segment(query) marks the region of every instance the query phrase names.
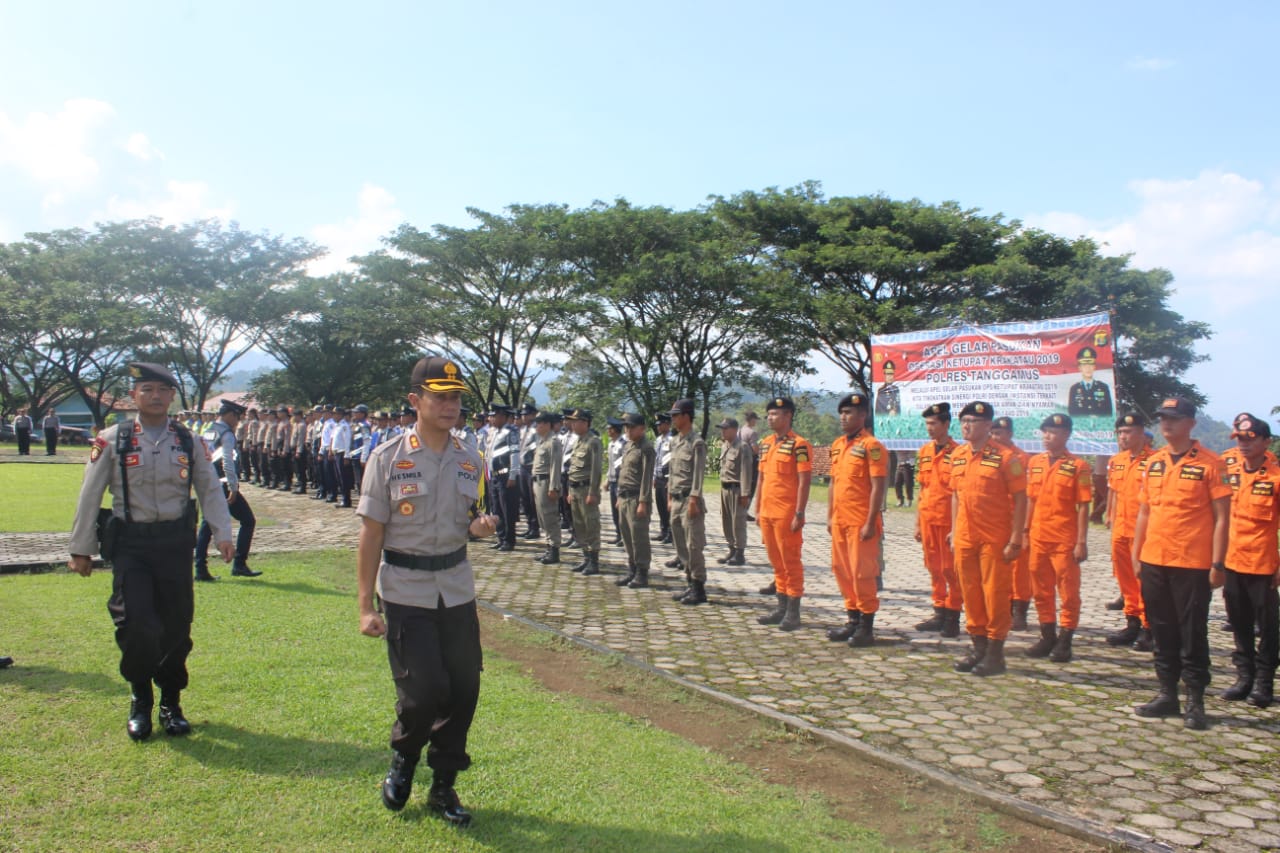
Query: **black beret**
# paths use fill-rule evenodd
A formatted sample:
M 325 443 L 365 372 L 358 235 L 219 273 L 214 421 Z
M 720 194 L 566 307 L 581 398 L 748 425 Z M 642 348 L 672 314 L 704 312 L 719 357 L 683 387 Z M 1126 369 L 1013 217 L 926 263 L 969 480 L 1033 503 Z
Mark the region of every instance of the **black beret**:
M 1130 412 L 1118 418 L 1115 425 L 1117 429 L 1124 427 L 1131 427 L 1135 426 L 1144 428 L 1149 425 L 1145 416 L 1138 412 Z M 1238 422 L 1241 416 L 1237 416 L 1237 422 Z
M 960 418 L 970 417 L 974 417 L 985 420 L 994 420 L 994 409 L 989 403 L 981 401 L 974 401 L 965 405 L 960 413 Z
M 1007 416 L 1001 416 L 993 420 L 993 429 L 1003 429 L 1008 430 L 1011 434 L 1013 431 L 1013 423 L 1011 418 Z
M 1046 417 L 1041 424 L 1039 429 L 1043 430 L 1052 428 L 1057 429 L 1065 429 L 1069 431 L 1073 430 L 1073 423 L 1072 418 L 1068 415 L 1059 413 L 1055 413 Z
M 859 409 L 867 409 L 869 406 L 869 401 L 867 397 L 860 393 L 853 393 L 846 396 L 839 401 L 837 408 L 838 412 L 846 408 Z
M 940 418 L 947 421 L 951 421 L 951 408 L 948 402 L 934 403 L 922 411 L 922 417 L 926 418 L 935 417 Z
M 127 365 L 129 374 L 135 383 L 146 382 L 163 382 L 175 388 L 180 384 L 172 372 L 167 368 L 160 364 L 144 362 L 132 362 Z

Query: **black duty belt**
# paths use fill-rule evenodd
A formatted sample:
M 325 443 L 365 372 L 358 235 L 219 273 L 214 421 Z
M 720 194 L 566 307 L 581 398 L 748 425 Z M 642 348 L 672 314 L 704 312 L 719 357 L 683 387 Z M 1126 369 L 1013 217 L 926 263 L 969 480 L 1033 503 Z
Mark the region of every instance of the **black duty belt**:
M 424 555 L 411 555 L 384 549 L 383 556 L 385 561 L 389 564 L 408 569 L 427 571 L 442 571 L 454 567 L 467 559 L 467 546 L 463 545 L 455 551 L 449 554 L 428 556 Z
M 550 480 L 550 475 L 541 474 L 543 475 L 536 474 L 532 476 L 534 482 L 546 482 Z
M 721 482 L 722 490 L 740 490 L 740 483 L 733 483 Z
M 190 520 L 186 518 L 147 523 L 135 522 L 124 524 L 122 533 L 123 537 L 128 539 L 166 537 L 188 532 L 192 530 L 193 526 Z
M 686 491 L 670 491 L 670 497 L 677 500 L 681 500 L 686 498 L 690 495 L 690 491 L 686 490 Z
M 574 481 L 570 480 L 569 483 L 570 487 L 575 488 L 583 488 L 589 486 L 589 481 Z
M 618 498 L 631 498 L 638 497 L 641 492 L 637 489 L 633 490 L 629 489 L 619 489 L 618 494 Z

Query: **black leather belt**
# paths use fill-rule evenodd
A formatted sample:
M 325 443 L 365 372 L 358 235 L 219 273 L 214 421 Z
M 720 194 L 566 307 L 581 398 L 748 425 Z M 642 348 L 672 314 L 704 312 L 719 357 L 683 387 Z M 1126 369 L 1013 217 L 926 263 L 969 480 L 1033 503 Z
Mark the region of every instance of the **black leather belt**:
M 589 486 L 589 481 L 569 481 L 570 487 L 575 488 L 581 488 Z
M 533 475 L 533 480 L 536 482 L 546 482 L 550 480 L 550 475 Z
M 389 564 L 408 569 L 428 571 L 441 571 L 454 567 L 467 559 L 467 547 L 464 545 L 450 554 L 428 556 L 406 554 L 389 550 L 384 550 L 383 555 L 385 561 Z
M 135 522 L 124 524 L 121 534 L 128 539 L 140 538 L 165 537 L 191 531 L 193 527 L 192 523 L 186 518 L 147 523 Z
M 740 483 L 722 483 L 722 490 L 736 490 L 740 489 Z
M 618 498 L 632 498 L 640 496 L 640 490 L 622 490 L 621 488 L 618 492 Z
M 690 495 L 690 491 L 685 491 L 681 492 L 671 491 L 670 493 L 670 497 L 677 500 L 681 500 L 686 498 Z

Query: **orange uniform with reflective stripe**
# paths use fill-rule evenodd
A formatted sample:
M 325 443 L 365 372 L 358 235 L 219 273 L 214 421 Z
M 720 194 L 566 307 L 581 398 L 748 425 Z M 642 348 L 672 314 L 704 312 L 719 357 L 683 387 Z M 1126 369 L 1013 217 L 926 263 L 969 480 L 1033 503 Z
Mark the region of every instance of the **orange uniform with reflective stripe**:
M 1123 598 L 1125 617 L 1139 617 L 1144 628 L 1149 627 L 1141 594 L 1141 585 L 1133 565 L 1132 548 L 1138 510 L 1142 474 L 1153 451 L 1147 445 L 1138 453 L 1126 452 L 1113 456 L 1108 463 L 1108 488 L 1115 497 L 1113 504 L 1111 552 L 1113 571 Z
M 783 436 L 771 434 L 760 441 L 758 521 L 764 546 L 774 569 L 777 593 L 791 597 L 800 597 L 804 590 L 804 576 L 802 556 L 803 530 L 790 530 L 797 506 L 800 473 L 812 471 L 813 450 L 810 443 L 792 431 Z
M 990 441 L 978 452 L 969 444 L 959 446 L 953 453 L 950 479 L 957 511 L 953 533 L 956 565 L 964 596 L 967 632 L 972 636 L 984 636 L 993 640 L 1005 641 L 1011 623 L 1012 565 L 1003 559 L 1003 550 L 1012 537 L 1012 501 L 1016 494 L 1026 491 L 1026 472 L 1008 447 Z
M 1280 466 L 1265 460 L 1255 472 L 1247 471 L 1242 462 L 1227 473 L 1232 494 L 1229 541 L 1225 564 L 1229 569 L 1244 574 L 1271 575 L 1280 567 L 1280 548 L 1278 544 L 1280 532 Z
M 1053 461 L 1047 452 L 1030 457 L 1028 471 L 1027 499 L 1036 501 L 1030 508 L 1030 564 L 1038 621 L 1042 624 L 1054 623 L 1056 617 L 1055 604 L 1061 603 L 1060 626 L 1073 631 L 1079 625 L 1081 568 L 1073 553 L 1080 532 L 1078 506 L 1092 501 L 1092 469 L 1084 460 L 1069 453 Z
M 879 548 L 883 530 L 883 519 L 877 511 L 875 535 L 864 541 L 861 532 L 871 513 L 872 478 L 888 476 L 888 453 L 880 442 L 864 428 L 852 437 L 843 435 L 835 439 L 831 447 L 830 482 L 829 498 L 833 573 L 843 596 L 846 611 L 858 610 L 863 613 L 876 613 L 879 607 L 876 579 L 879 574 Z
M 1221 459 L 1194 440 L 1189 450 L 1175 463 L 1167 446 L 1152 454 L 1142 475 L 1140 502 L 1148 507 L 1147 533 L 1140 556 L 1142 562 L 1153 565 L 1208 570 L 1212 561 L 1213 516 L 1212 501 L 1232 495 Z

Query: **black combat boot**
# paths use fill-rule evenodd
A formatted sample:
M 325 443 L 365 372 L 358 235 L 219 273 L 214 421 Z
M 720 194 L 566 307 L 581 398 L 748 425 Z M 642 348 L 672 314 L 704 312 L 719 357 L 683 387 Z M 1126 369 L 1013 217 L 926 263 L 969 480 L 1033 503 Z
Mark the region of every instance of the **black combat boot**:
M 1069 662 L 1072 658 L 1072 642 L 1074 633 L 1074 629 L 1064 629 L 1059 632 L 1049 658 L 1052 662 L 1061 663 Z
M 1249 696 L 1254 684 L 1254 672 L 1252 666 L 1236 666 L 1237 677 L 1235 683 L 1221 692 L 1218 697 L 1230 701 L 1240 701 Z
M 628 586 L 635 577 L 637 572 L 636 567 L 632 564 L 628 564 L 628 573 L 614 582 L 618 587 Z
M 736 549 L 730 548 L 726 555 L 717 559 L 717 562 L 721 564 L 728 564 L 734 557 L 736 553 Z
M 847 621 L 844 625 L 827 630 L 827 638 L 833 642 L 847 642 L 854 634 L 857 630 L 861 616 L 860 611 L 854 610 L 846 611 L 847 617 Z
M 767 585 L 759 589 L 758 593 L 762 595 L 777 595 L 776 581 L 772 581 Z
M 686 584 L 685 588 L 675 593 L 672 593 L 672 600 L 678 602 L 682 601 L 684 597 L 691 593 L 693 588 L 693 582 L 691 578 L 686 578 Z
M 1274 669 L 1259 668 L 1255 676 L 1253 688 L 1248 697 L 1248 703 L 1259 708 L 1267 708 L 1274 702 Z
M 382 784 L 381 793 L 383 803 L 389 810 L 398 811 L 403 809 L 410 796 L 415 772 L 419 757 L 412 757 L 394 750 L 389 770 Z
M 732 566 L 742 566 L 746 564 L 744 549 L 738 548 L 728 561 L 727 565 Z
M 695 606 L 704 603 L 708 601 L 705 590 L 705 583 L 698 581 L 692 581 L 688 593 L 679 600 L 682 605 Z
M 1013 600 L 1011 604 L 1011 630 L 1022 632 L 1029 630 L 1028 619 L 1030 601 L 1018 600 Z
M 1184 717 L 1184 727 L 1193 730 L 1205 730 L 1209 726 L 1204 705 L 1204 696 L 1205 690 L 1204 686 L 1193 687 L 1189 686 L 1187 690 L 1187 699 Z
M 1157 696 L 1152 700 L 1142 705 L 1135 707 L 1134 712 L 1137 716 L 1147 718 L 1157 718 L 1177 716 L 1181 713 L 1176 683 L 1168 684 L 1162 682 Z
M 1136 641 L 1141 630 L 1141 620 L 1135 616 L 1126 616 L 1126 627 L 1107 636 L 1106 640 L 1109 645 L 1118 646 L 1130 646 Z
M 257 577 L 262 575 L 261 571 L 252 570 L 247 564 L 244 559 L 239 559 L 233 564 L 233 568 L 231 572 L 231 576 L 242 577 Z
M 584 577 L 598 575 L 600 574 L 599 561 L 599 552 L 588 552 L 588 564 L 581 573 Z
M 1116 599 L 1106 604 L 1106 609 L 1110 611 L 1118 611 L 1124 609 L 1125 604 L 1123 596 L 1121 596 Z
M 961 610 L 955 609 L 945 609 L 944 612 L 945 621 L 940 631 L 940 637 L 951 639 L 958 638 L 960 634 L 960 624 Z
M 779 625 L 779 629 L 783 631 L 790 632 L 798 630 L 801 626 L 800 608 L 801 600 L 800 596 L 788 597 L 785 615 Z
M 1138 636 L 1133 645 L 1133 650 L 1141 652 L 1152 652 L 1154 649 L 1154 642 L 1152 634 L 1149 628 L 1142 628 Z
M 154 692 L 150 682 L 140 682 L 132 685 L 132 690 L 130 712 L 127 723 L 127 731 L 130 738 L 136 741 L 146 740 L 152 734 L 152 721 L 151 716 L 154 703 Z
M 665 562 L 663 567 L 675 569 L 683 569 L 683 565 L 678 556 Z
M 989 640 L 986 652 L 982 659 L 972 668 L 972 674 L 981 677 L 986 677 L 1004 674 L 1007 670 L 1004 652 L 1005 640 Z
M 429 809 L 451 825 L 462 828 L 471 825 L 472 815 L 462 806 L 453 786 L 456 780 L 456 771 L 435 770 L 433 781 L 428 793 L 427 802 Z
M 916 624 L 914 630 L 926 632 L 933 632 L 940 631 L 945 623 L 946 617 L 946 608 L 936 607 L 933 608 L 933 616 Z
M 550 546 L 542 556 L 537 558 L 537 562 L 546 565 L 560 564 L 560 548 L 556 546 Z
M 955 662 L 953 668 L 958 672 L 972 672 L 977 665 L 984 659 L 989 647 L 989 639 L 984 635 L 970 635 L 972 643 L 972 648 L 968 654 Z
M 869 647 L 874 645 L 875 641 L 873 632 L 875 617 L 875 613 L 862 613 L 860 617 L 857 629 L 847 642 L 849 646 L 855 648 Z
M 639 589 L 648 588 L 649 584 L 649 572 L 650 570 L 648 566 L 637 567 L 636 574 L 634 578 L 629 582 L 627 586 L 632 589 Z
M 158 712 L 158 720 L 166 735 L 173 736 L 184 736 L 191 733 L 191 725 L 185 717 L 180 705 L 180 691 L 174 690 L 162 690 Z
M 1030 647 L 1024 650 L 1025 655 L 1032 658 L 1043 658 L 1048 656 L 1055 647 L 1057 639 L 1056 623 L 1040 623 L 1040 639 Z
M 757 618 L 758 624 L 765 625 L 777 625 L 781 623 L 786 615 L 789 598 L 785 595 L 780 593 L 776 594 L 777 604 L 775 608 L 767 613 Z
M 590 552 L 584 551 L 583 554 L 583 559 L 580 563 L 573 567 L 572 571 L 576 573 L 581 573 L 586 570 L 590 563 Z

